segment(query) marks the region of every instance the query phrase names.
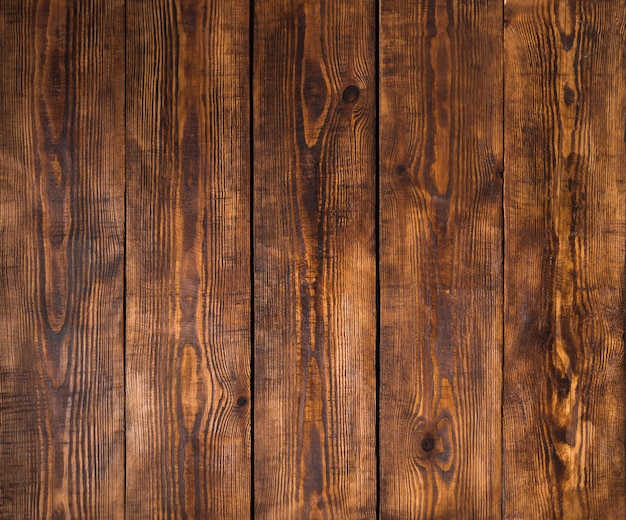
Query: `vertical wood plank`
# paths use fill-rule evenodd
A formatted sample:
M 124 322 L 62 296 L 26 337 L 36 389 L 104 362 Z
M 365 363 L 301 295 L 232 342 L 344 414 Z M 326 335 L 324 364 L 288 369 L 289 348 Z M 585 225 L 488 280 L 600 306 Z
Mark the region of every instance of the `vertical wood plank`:
M 470 2 L 458 0 L 381 0 L 380 65 L 380 437 L 380 483 L 381 519 L 430 518 L 500 518 L 501 499 L 500 407 L 501 403 L 502 295 L 502 1 Z
M 123 75 L 115 73 L 124 68 L 123 1 L 57 1 L 7 0 L 0 5 L 0 53 L 3 65 L 0 83 L 0 313 L 0 518 L 119 518 L 123 516 L 124 439 L 123 434 L 123 367 L 124 103 Z
M 624 281 L 626 230 L 626 152 L 623 133 L 626 116 L 626 8 L 621 2 L 581 0 L 508 0 L 505 9 L 506 131 L 505 217 L 506 233 L 505 273 L 506 295 L 504 434 L 505 450 L 505 518 L 553 518 L 557 519 L 622 518 L 626 510 L 625 451 L 626 374 L 624 368 Z
M 254 155 L 255 396 L 254 427 L 255 512 L 257 518 L 375 518 L 376 492 L 375 417 L 376 287 L 375 242 L 375 1 L 354 2 L 341 0 L 257 0 L 255 10 L 254 71 Z
M 157 1 L 127 0 L 127 320 L 127 518 L 248 518 L 250 511 L 250 348 L 249 111 L 249 0 L 161 0 Z

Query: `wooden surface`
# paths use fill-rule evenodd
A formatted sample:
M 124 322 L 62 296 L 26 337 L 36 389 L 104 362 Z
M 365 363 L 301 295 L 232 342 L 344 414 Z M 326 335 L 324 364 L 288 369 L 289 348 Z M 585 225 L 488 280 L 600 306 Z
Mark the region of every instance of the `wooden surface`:
M 127 341 L 126 348 L 127 518 L 242 518 L 250 513 L 250 334 L 249 161 L 248 2 L 160 1 L 127 0 L 126 54 L 127 222 Z
M 259 0 L 255 7 L 254 72 L 254 314 L 255 318 L 254 381 L 254 462 L 255 512 L 257 518 L 326 518 L 363 519 L 376 517 L 376 352 L 375 133 L 376 99 L 374 59 L 375 11 L 372 1 L 362 6 L 342 1 L 310 2 Z
M 506 518 L 624 518 L 626 509 L 625 484 L 625 458 L 624 283 L 626 236 L 626 151 L 623 132 L 626 115 L 625 7 L 609 0 L 561 2 L 508 0 L 506 7 L 505 56 L 505 125 L 505 282 L 504 447 L 505 511 Z
M 624 358 L 626 237 L 626 6 L 612 0 L 58 0 L 5 0 L 0 7 L 0 519 L 441 519 L 553 520 L 626 518 L 626 367 Z
M 115 73 L 124 60 L 124 44 L 115 31 L 125 22 L 123 1 L 47 2 L 9 0 L 0 5 L 0 35 L 3 70 L 0 80 L 0 381 L 0 519 L 69 518 L 118 518 L 123 515 L 124 493 L 123 367 L 124 263 L 124 77 Z
M 447 1 L 382 0 L 381 5 L 380 84 L 380 432 L 381 517 L 386 518 L 498 518 L 501 511 L 500 411 L 502 334 L 502 17 L 500 0 L 477 3 L 471 10 L 461 0 Z

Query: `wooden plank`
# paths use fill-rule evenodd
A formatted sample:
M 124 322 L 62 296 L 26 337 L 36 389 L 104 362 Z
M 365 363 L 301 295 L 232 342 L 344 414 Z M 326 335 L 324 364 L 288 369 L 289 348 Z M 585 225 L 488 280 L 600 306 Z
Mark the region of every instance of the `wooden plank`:
M 123 273 L 124 195 L 123 76 L 117 73 L 124 65 L 123 27 L 124 23 L 123 1 L 58 1 L 6 0 L 0 6 L 0 54 L 4 60 L 0 84 L 0 314 L 0 518 L 120 518 L 123 514 L 124 487 L 123 386 Z
M 626 231 L 626 152 L 623 133 L 626 116 L 626 68 L 625 5 L 608 0 L 556 2 L 549 0 L 507 0 L 505 15 L 506 125 L 505 223 L 506 229 L 505 277 L 506 297 L 504 426 L 505 518 L 623 518 L 626 510 L 625 455 L 626 376 L 624 366 L 624 282 Z
M 500 518 L 501 499 L 500 407 L 501 403 L 502 297 L 502 1 L 496 0 L 469 3 L 461 0 L 381 0 L 380 65 L 380 507 L 381 519 L 429 518 Z
M 250 512 L 250 319 L 251 309 L 249 201 L 249 0 L 161 0 L 157 1 L 127 0 L 127 279 L 127 518 L 246 518 Z
M 254 427 L 255 514 L 257 518 L 374 518 L 376 513 L 375 399 L 376 299 L 375 230 L 375 2 L 349 2 L 338 0 L 257 0 L 255 10 L 254 71 L 254 157 L 255 394 Z

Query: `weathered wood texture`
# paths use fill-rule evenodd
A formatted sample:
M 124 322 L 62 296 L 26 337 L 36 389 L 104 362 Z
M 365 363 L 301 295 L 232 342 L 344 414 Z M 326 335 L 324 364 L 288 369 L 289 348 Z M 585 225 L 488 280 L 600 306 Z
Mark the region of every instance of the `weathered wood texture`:
M 115 73 L 124 62 L 123 2 L 7 0 L 0 5 L 0 53 L 2 60 L 0 85 L 0 519 L 63 518 L 120 518 L 123 514 L 124 489 L 123 384 L 123 347 L 124 137 L 123 75 Z
M 502 1 L 466 2 L 459 0 L 381 0 L 380 63 L 380 496 L 381 518 L 500 518 L 501 502 L 500 401 L 501 385 L 502 307 Z
M 127 186 L 127 518 L 246 518 L 250 511 L 250 311 L 251 307 L 249 201 L 250 196 L 249 127 L 249 1 L 163 0 L 159 1 L 127 0 L 127 86 L 126 90 Z
M 499 519 L 619 519 L 626 510 L 626 131 L 626 3 L 614 0 L 3 0 L 0 6 L 0 520 L 51 518 L 138 519 Z
M 563 2 L 544 0 L 508 0 L 506 4 L 505 57 L 505 215 L 506 237 L 505 270 L 505 369 L 504 418 L 505 518 L 528 518 L 544 519 L 623 518 L 626 510 L 625 460 L 624 279 L 626 244 L 626 153 L 624 137 L 626 114 L 626 8 L 622 2 L 574 0 Z
M 376 514 L 375 393 L 376 384 L 375 145 L 375 2 L 257 0 L 255 15 L 254 64 L 254 163 L 255 392 L 254 429 L 255 512 L 257 518 L 374 518 Z

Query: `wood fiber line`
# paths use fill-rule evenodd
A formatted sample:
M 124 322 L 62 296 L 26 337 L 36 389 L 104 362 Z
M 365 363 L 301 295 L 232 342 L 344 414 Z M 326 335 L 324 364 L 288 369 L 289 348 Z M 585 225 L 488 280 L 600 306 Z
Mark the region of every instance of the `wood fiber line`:
M 250 516 L 250 302 L 249 191 L 249 0 L 191 0 L 127 1 L 127 348 L 127 515 L 128 519 L 159 518 L 190 518 L 241 519 Z
M 502 1 L 465 2 L 460 0 L 381 0 L 380 69 L 380 432 L 380 517 L 384 519 L 469 518 L 493 519 L 501 517 L 501 443 L 502 281 Z
M 506 239 L 505 267 L 506 297 L 504 427 L 505 459 L 505 516 L 509 519 L 552 519 L 623 518 L 626 510 L 625 461 L 624 281 L 626 230 L 626 154 L 623 131 L 626 118 L 626 6 L 609 0 L 532 1 L 508 0 L 505 8 L 506 132 L 505 213 Z
M 123 76 L 115 73 L 124 63 L 123 30 L 123 2 L 6 0 L 0 6 L 0 53 L 3 63 L 0 84 L 0 320 L 0 519 L 60 518 L 119 518 L 123 516 L 124 439 L 123 434 L 123 262 L 124 198 Z
M 375 2 L 349 2 L 337 0 L 257 0 L 255 15 L 254 63 L 254 160 L 255 395 L 254 426 L 255 514 L 258 519 L 320 518 L 363 519 L 376 517 L 375 391 L 376 311 L 375 216 Z

